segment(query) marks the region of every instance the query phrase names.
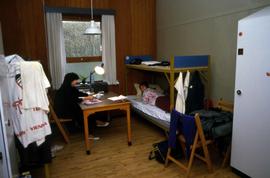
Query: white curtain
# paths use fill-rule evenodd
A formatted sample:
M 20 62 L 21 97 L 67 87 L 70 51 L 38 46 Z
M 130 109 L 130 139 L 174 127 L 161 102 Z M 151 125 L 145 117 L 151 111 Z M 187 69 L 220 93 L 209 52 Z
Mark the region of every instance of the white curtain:
M 49 60 L 50 73 L 52 78 L 51 84 L 53 89 L 58 89 L 61 85 L 64 78 L 65 73 L 66 57 L 64 41 L 63 27 L 62 20 L 62 14 L 60 13 L 46 13 L 47 27 L 48 48 Z
M 104 76 L 105 81 L 107 81 L 110 85 L 115 84 L 119 84 L 116 77 L 116 59 L 115 40 L 115 27 L 114 16 L 112 15 L 102 15 L 102 60 L 104 64 L 105 73 Z

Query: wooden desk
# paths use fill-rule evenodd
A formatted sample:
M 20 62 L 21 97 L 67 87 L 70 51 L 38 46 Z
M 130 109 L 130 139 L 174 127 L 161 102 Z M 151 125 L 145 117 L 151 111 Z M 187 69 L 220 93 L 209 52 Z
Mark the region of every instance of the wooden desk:
M 89 140 L 88 138 L 89 134 L 88 121 L 88 116 L 95 113 L 96 112 L 107 111 L 114 110 L 118 109 L 127 111 L 126 112 L 127 126 L 127 135 L 128 143 L 129 147 L 132 143 L 131 140 L 131 130 L 130 111 L 130 102 L 125 100 L 126 101 L 113 101 L 106 99 L 109 97 L 116 96 L 118 95 L 112 92 L 108 92 L 101 98 L 102 102 L 100 103 L 95 104 L 91 105 L 80 104 L 81 109 L 83 110 L 84 120 L 84 133 L 85 141 L 86 153 L 88 154 L 92 153 L 90 151 L 90 141 L 92 142 L 91 147 L 93 144 L 93 140 Z

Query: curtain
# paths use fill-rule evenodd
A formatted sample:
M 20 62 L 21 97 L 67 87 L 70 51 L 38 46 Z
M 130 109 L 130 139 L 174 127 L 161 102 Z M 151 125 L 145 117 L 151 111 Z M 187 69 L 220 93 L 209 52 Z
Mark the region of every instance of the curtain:
M 62 14 L 60 13 L 46 13 L 47 27 L 47 36 L 49 60 L 49 64 L 50 72 L 52 79 L 51 83 L 53 89 L 58 89 L 61 85 L 64 78 L 65 73 L 66 57 L 64 41 L 63 27 L 62 22 Z
M 105 81 L 106 81 L 111 85 L 115 84 L 119 84 L 116 77 L 116 60 L 115 41 L 115 27 L 114 16 L 112 15 L 102 15 L 102 60 L 104 64 L 105 73 L 104 76 Z

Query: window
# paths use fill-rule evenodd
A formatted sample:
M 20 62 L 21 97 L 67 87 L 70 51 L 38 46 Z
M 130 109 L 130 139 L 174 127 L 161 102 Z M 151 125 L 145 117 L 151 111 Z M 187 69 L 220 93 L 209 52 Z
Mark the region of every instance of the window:
M 86 29 L 86 28 L 90 26 L 90 21 L 63 21 L 63 27 L 65 43 L 65 47 L 67 59 L 67 63 L 89 62 L 100 61 L 102 60 L 101 55 L 102 57 L 101 36 L 102 35 L 85 35 L 83 34 Z M 95 21 L 97 25 L 100 26 L 100 22 Z

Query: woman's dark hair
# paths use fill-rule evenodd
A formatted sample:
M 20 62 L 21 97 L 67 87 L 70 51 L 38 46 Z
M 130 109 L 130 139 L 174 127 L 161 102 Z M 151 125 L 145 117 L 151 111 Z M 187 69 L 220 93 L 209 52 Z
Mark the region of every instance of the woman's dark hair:
M 78 80 L 79 78 L 79 76 L 75 73 L 67 73 L 64 78 L 64 79 L 63 83 L 61 87 L 68 88 L 66 87 L 71 87 L 71 82 L 75 80 Z
M 148 82 L 144 81 L 140 83 L 139 86 L 142 87 L 140 86 L 145 86 L 147 89 L 149 86 Z

